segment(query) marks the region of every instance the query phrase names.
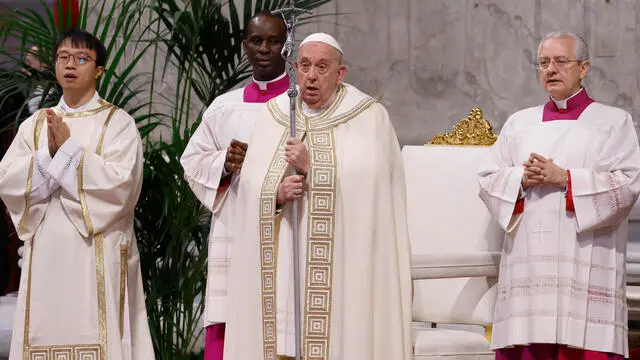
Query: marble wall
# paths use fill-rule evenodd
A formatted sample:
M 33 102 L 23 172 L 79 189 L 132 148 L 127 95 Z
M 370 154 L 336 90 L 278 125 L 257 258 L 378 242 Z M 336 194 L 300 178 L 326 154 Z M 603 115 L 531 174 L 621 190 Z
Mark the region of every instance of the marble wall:
M 637 122 L 640 117 L 640 0 L 337 0 L 333 0 L 315 12 L 318 16 L 312 24 L 302 26 L 298 32 L 298 40 L 310 32 L 322 31 L 334 34 L 343 47 L 349 71 L 346 81 L 379 98 L 388 109 L 402 144 L 423 144 L 437 134 L 449 130 L 475 106 L 480 106 L 497 133 L 511 112 L 544 102 L 547 98 L 539 85 L 534 65 L 538 40 L 548 32 L 560 30 L 572 31 L 584 36 L 590 46 L 592 70 L 585 84 L 592 96 L 601 102 L 621 107 L 632 113 Z M 156 78 L 155 89 L 162 94 L 171 94 L 175 89 L 174 73 L 170 70 L 164 78 Z M 141 62 L 140 71 L 149 71 L 153 63 L 153 53 Z M 160 102 L 155 110 L 169 114 L 172 104 Z M 201 105 L 194 104 L 194 118 Z M 0 0 L 0 3 L 11 4 L 11 0 Z M 245 0 L 234 0 L 239 6 Z
M 585 84 L 591 96 L 604 103 L 621 107 L 632 113 L 637 122 L 640 116 L 640 0 L 531 0 L 523 1 L 501 0 L 334 0 L 316 12 L 323 15 L 316 24 L 307 26 L 299 32 L 323 31 L 334 34 L 343 47 L 350 72 L 346 81 L 379 98 L 387 106 L 402 144 L 422 144 L 441 132 L 447 131 L 475 106 L 480 106 L 497 133 L 510 113 L 522 108 L 536 105 L 546 100 L 533 65 L 536 57 L 537 43 L 547 32 L 561 30 L 574 32 L 584 37 L 590 46 L 592 70 Z

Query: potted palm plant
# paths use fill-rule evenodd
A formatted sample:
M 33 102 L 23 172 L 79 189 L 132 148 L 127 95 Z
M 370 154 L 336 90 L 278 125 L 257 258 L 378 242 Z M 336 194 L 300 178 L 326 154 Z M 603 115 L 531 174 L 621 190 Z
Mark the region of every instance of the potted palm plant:
M 152 305 L 155 309 L 151 313 L 159 318 L 151 320 L 157 349 L 163 353 L 192 353 L 199 348 L 198 340 L 203 334 L 203 325 L 200 319 L 204 305 L 202 301 L 206 276 L 206 238 L 209 227 L 210 215 L 199 203 L 182 177 L 182 171 L 179 160 L 206 107 L 217 96 L 233 88 L 252 75 L 251 69 L 242 52 L 242 42 L 249 19 L 255 13 L 266 10 L 273 10 L 286 6 L 287 0 L 274 1 L 246 0 L 241 4 L 237 1 L 224 2 L 215 0 L 188 1 L 185 5 L 175 0 L 157 0 L 152 8 L 160 22 L 155 29 L 157 35 L 156 52 L 161 54 L 164 64 L 178 70 L 175 78 L 176 90 L 171 101 L 175 104 L 171 119 L 171 134 L 169 139 L 161 139 L 153 144 L 156 156 L 147 159 L 149 168 L 172 172 L 161 176 L 150 172 L 143 183 L 151 187 L 171 175 L 175 180 L 161 197 L 140 199 L 138 210 L 155 209 L 157 214 L 147 214 L 147 219 L 154 224 L 169 229 L 163 234 L 178 233 L 177 237 L 181 239 L 176 246 L 180 248 L 179 258 L 175 258 L 175 250 L 167 252 L 153 244 L 148 244 L 155 249 L 157 256 L 151 256 L 157 261 L 159 255 L 168 272 L 184 274 L 178 282 L 170 283 L 159 281 L 150 282 L 146 291 L 162 299 Z M 308 9 L 317 8 L 331 0 L 306 0 L 296 2 L 296 6 Z M 180 209 L 180 216 L 175 212 L 175 206 Z M 179 314 L 175 321 L 169 317 Z M 245 11 L 238 12 L 239 4 Z M 175 228 L 176 221 L 182 226 Z M 150 190 L 149 195 L 158 193 Z M 160 76 L 167 74 L 163 71 Z
M 201 358 L 198 340 L 203 334 L 201 319 L 206 272 L 206 242 L 210 216 L 193 195 L 184 179 L 179 159 L 205 108 L 215 97 L 235 87 L 250 76 L 250 67 L 242 52 L 241 45 L 249 18 L 256 12 L 284 7 L 289 1 L 238 0 L 234 1 L 208 0 L 103 0 L 97 1 L 81 0 L 77 20 L 80 27 L 90 30 L 106 44 L 108 52 L 107 68 L 97 90 L 105 99 L 130 112 L 136 119 L 145 142 L 145 161 L 143 187 L 136 211 L 135 221 L 148 316 L 157 359 L 180 359 Z M 43 17 L 35 12 L 16 9 L 6 13 L 0 13 L 0 43 L 11 37 L 21 39 L 21 46 L 16 49 L 0 48 L 0 54 L 9 59 L 9 68 L 18 69 L 24 66 L 23 59 L 33 44 L 37 46 L 36 57 L 48 68 L 53 68 L 52 47 L 65 22 L 62 17 L 57 25 L 50 10 Z M 0 104 L 12 94 L 29 94 L 36 86 L 55 96 L 41 98 L 40 107 L 52 105 L 59 97 L 54 75 L 46 72 L 37 77 L 28 77 L 15 69 L 0 76 Z M 158 91 L 154 84 L 170 75 L 176 90 L 169 94 Z M 294 2 L 297 7 L 315 9 L 331 0 L 303 0 Z M 160 114 L 153 111 L 155 104 L 169 105 L 170 112 Z M 165 128 L 164 135 L 148 136 L 159 126 Z M 146 68 L 141 65 L 144 57 L 153 59 Z M 17 116 L 13 119 L 16 124 L 24 118 Z M 65 13 L 61 7 L 58 16 Z

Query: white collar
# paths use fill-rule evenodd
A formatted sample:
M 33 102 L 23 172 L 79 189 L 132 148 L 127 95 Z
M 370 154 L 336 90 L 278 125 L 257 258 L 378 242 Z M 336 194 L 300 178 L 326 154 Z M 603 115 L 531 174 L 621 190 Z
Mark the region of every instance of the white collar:
M 567 109 L 567 106 L 568 100 L 574 97 L 585 89 L 583 87 L 582 88 L 581 86 L 580 90 L 575 93 L 566 99 L 562 100 L 557 100 L 552 97 L 551 98 L 552 100 L 555 104 L 558 109 Z
M 258 86 L 260 90 L 267 90 L 267 86 L 269 83 L 273 83 L 282 79 L 287 75 L 286 71 L 278 77 L 274 79 L 266 81 L 259 81 L 254 78 L 256 77 L 252 77 L 253 82 L 255 82 Z
M 89 110 L 90 107 L 95 104 L 100 97 L 97 91 L 95 91 L 94 96 L 85 104 L 77 108 L 72 108 L 68 105 L 64 99 L 64 95 L 61 99 L 59 104 L 60 108 L 63 113 L 75 113 L 84 111 Z

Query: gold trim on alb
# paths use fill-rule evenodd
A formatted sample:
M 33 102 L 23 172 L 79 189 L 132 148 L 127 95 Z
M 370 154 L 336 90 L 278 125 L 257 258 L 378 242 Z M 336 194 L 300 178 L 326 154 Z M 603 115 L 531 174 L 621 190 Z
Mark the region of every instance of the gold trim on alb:
M 95 234 L 84 191 L 84 174 L 83 170 L 85 155 L 83 150 L 77 168 L 77 175 L 78 193 L 89 238 L 93 238 L 93 243 L 95 251 L 99 334 L 99 344 L 93 345 L 64 345 L 30 346 L 29 338 L 30 333 L 31 289 L 33 252 L 34 242 L 30 241 L 27 271 L 27 285 L 25 303 L 25 316 L 23 346 L 23 360 L 56 360 L 60 359 L 79 360 L 107 360 L 107 343 L 106 294 L 103 233 Z M 111 109 L 103 126 L 95 153 L 101 155 L 103 143 L 107 128 L 113 115 L 118 108 L 101 99 L 99 99 L 100 107 L 89 111 L 70 114 L 61 114 L 66 118 L 74 118 L 94 115 L 104 110 Z M 29 205 L 29 195 L 31 191 L 32 175 L 34 163 L 32 158 L 25 194 L 26 207 L 20 224 L 28 217 Z M 45 116 L 44 111 L 40 111 L 34 129 L 34 148 L 37 152 L 39 136 Z M 120 328 L 122 333 L 123 316 L 120 315 Z M 121 293 L 121 313 L 123 310 L 123 293 Z M 126 256 L 126 245 L 124 245 L 124 253 Z
M 128 248 L 127 244 L 121 244 L 120 249 L 120 253 L 121 257 L 120 262 L 120 284 L 119 319 L 119 326 L 121 338 L 123 337 L 124 333 L 124 314 L 126 287 L 127 273 L 128 265 L 127 267 L 128 252 Z
M 28 225 L 28 215 L 30 208 L 30 194 L 32 190 L 33 172 L 35 164 L 34 163 L 35 159 L 32 155 L 30 163 L 27 181 L 25 189 L 25 209 L 21 218 L 18 224 L 18 227 L 21 232 L 26 232 Z M 37 152 L 39 148 L 39 140 L 40 132 L 44 122 L 45 117 L 45 113 L 42 109 L 38 114 L 34 128 L 33 138 L 34 144 L 34 152 Z

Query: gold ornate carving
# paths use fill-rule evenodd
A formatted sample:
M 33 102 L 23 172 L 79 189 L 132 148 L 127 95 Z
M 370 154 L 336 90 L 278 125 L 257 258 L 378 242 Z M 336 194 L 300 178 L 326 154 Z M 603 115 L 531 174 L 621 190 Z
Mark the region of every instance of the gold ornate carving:
M 469 145 L 492 146 L 497 140 L 497 135 L 493 134 L 491 123 L 484 119 L 482 110 L 478 107 L 474 107 L 467 118 L 463 119 L 455 125 L 453 131 L 435 136 L 427 145 Z

